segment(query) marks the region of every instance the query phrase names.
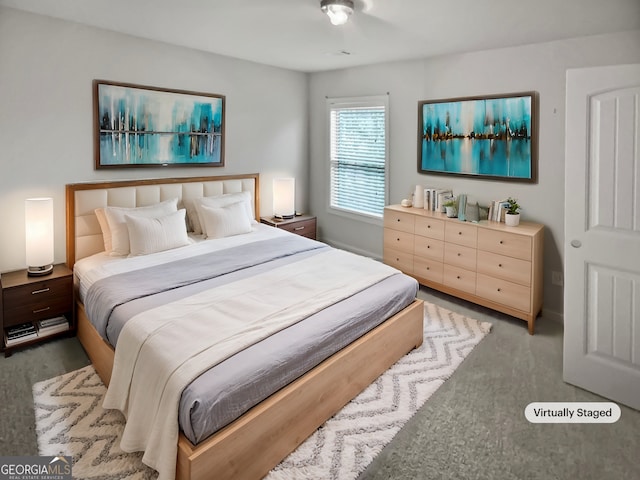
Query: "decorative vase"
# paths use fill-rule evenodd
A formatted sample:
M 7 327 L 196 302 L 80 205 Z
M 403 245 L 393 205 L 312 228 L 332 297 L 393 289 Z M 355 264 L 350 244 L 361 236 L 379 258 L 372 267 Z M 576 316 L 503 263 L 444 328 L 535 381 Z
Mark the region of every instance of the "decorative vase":
M 505 224 L 508 226 L 517 226 L 519 223 L 520 219 L 520 215 L 519 213 L 513 214 L 506 213 L 505 216 Z
M 420 185 L 416 185 L 412 203 L 414 208 L 423 208 L 424 202 L 424 190 L 422 186 Z
M 446 216 L 450 218 L 454 218 L 457 217 L 457 210 L 455 206 L 449 206 L 445 207 Z

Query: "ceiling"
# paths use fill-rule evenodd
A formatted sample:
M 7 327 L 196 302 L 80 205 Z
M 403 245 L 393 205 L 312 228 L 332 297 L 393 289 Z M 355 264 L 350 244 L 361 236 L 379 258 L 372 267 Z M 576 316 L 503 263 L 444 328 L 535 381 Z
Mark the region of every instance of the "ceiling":
M 391 61 L 467 52 L 629 30 L 640 29 L 640 0 L 366 0 L 355 0 L 356 9 L 346 26 L 332 26 L 320 9 L 320 0 L 4 0 L 0 0 L 0 5 L 68 20 L 105 29 L 298 71 L 311 72 Z

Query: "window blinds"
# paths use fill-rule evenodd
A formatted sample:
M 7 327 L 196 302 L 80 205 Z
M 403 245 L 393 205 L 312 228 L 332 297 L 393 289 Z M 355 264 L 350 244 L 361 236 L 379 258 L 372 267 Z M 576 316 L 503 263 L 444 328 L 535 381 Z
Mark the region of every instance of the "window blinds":
M 334 103 L 330 108 L 330 170 L 331 184 L 330 207 L 377 217 L 382 217 L 385 204 L 387 151 L 386 142 L 386 108 L 385 104 L 360 106 L 343 106 Z

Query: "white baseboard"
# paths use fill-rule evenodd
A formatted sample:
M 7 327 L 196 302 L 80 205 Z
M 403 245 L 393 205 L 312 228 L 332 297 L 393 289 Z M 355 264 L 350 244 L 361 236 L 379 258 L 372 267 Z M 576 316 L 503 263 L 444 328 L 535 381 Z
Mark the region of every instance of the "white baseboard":
M 542 312 L 542 316 L 556 322 L 563 324 L 564 322 L 564 317 L 562 313 L 546 309 L 543 308 Z
M 382 257 L 379 255 L 372 252 L 361 249 L 356 248 L 350 245 L 345 244 L 328 239 L 322 237 L 321 241 L 328 244 L 333 247 L 339 249 L 351 252 L 356 254 L 375 259 L 375 260 L 382 261 Z

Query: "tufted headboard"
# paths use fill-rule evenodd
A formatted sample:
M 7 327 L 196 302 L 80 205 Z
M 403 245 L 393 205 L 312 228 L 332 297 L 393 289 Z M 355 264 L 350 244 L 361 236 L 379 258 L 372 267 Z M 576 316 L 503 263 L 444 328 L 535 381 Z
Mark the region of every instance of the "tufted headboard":
M 156 179 L 66 184 L 66 212 L 67 264 L 71 269 L 76 261 L 104 250 L 102 233 L 96 216 L 94 212 L 96 208 L 109 206 L 128 207 L 136 207 L 150 205 L 174 198 L 179 198 L 178 207 L 183 208 L 184 202 L 205 196 L 210 196 L 247 191 L 252 192 L 255 218 L 259 221 L 259 174 L 253 174 Z

